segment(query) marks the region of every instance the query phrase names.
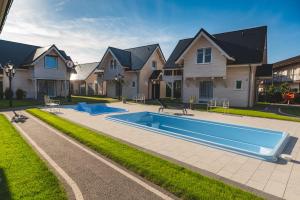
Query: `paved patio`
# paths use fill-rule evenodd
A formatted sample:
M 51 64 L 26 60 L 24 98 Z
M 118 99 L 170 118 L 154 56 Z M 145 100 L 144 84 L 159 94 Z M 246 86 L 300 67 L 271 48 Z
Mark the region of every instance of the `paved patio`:
M 58 115 L 92 128 L 146 149 L 152 151 L 187 164 L 194 167 L 213 173 L 225 178 L 278 197 L 288 199 L 300 199 L 300 143 L 298 139 L 300 136 L 300 123 L 259 118 L 236 116 L 215 113 L 211 113 L 195 111 L 188 111 L 194 116 L 189 117 L 219 122 L 230 123 L 254 127 L 288 132 L 293 137 L 288 145 L 290 148 L 285 149 L 285 153 L 291 154 L 294 160 L 291 162 L 272 163 L 252 158 L 221 150 L 171 137 L 110 121 L 105 119 L 106 115 L 91 116 L 87 113 L 75 111 L 71 109 L 61 109 Z M 131 103 L 130 104 L 114 103 L 109 106 L 127 108 L 130 112 L 147 111 L 157 112 L 158 106 L 143 105 Z M 168 110 L 164 111 L 171 114 L 180 113 L 180 111 Z

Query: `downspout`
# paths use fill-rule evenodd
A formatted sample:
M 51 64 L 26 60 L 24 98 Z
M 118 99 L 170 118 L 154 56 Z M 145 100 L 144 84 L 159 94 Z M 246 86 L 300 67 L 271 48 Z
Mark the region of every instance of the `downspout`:
M 249 79 L 248 93 L 248 99 L 247 106 L 250 107 L 250 99 L 251 85 L 251 76 L 252 72 L 251 65 L 249 65 L 249 74 L 248 81 Z
M 137 94 L 136 95 L 140 94 L 139 93 L 140 81 L 140 73 L 141 72 L 137 71 Z

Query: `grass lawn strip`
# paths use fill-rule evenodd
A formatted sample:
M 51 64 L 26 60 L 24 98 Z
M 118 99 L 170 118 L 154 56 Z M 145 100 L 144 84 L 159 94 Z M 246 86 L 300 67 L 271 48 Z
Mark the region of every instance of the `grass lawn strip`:
M 285 106 L 281 106 L 280 108 L 282 112 L 287 114 L 292 115 L 299 117 L 300 117 L 300 107 L 294 107 L 290 106 L 290 107 Z
M 0 179 L 1 177 L 0 186 L 0 199 L 6 200 L 7 199 L 20 199 L 24 200 L 39 199 L 64 200 L 67 199 L 66 193 L 56 176 L 48 169 L 46 165 L 25 141 L 4 115 L 0 114 Z
M 152 182 L 158 185 L 179 197 L 185 199 L 262 199 L 253 194 L 228 185 L 224 183 L 204 176 L 180 166 L 127 145 L 116 140 L 75 123 L 50 113 L 37 109 L 29 109 L 26 111 L 35 116 L 62 132 L 72 137 L 83 144 L 93 149 L 103 155 L 111 159 L 130 170 L 138 174 Z
M 259 111 L 255 110 L 242 109 L 232 108 L 227 109 L 229 110 L 225 110 L 225 113 L 229 113 L 230 114 L 246 116 L 255 117 L 265 118 L 281 120 L 289 121 L 300 122 L 300 119 L 295 117 L 286 116 L 274 113 L 268 112 Z M 210 111 L 212 112 L 223 113 L 224 111 L 224 109 L 220 108 L 215 108 Z M 284 109 L 283 111 L 285 111 Z M 300 114 L 299 112 L 298 114 Z

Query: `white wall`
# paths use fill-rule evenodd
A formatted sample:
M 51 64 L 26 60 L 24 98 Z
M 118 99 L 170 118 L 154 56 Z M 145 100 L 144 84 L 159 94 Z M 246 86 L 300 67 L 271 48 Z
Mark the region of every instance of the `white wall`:
M 215 98 L 227 98 L 230 102 L 230 106 L 239 107 L 248 107 L 249 74 L 249 67 L 227 67 L 227 79 L 219 78 L 213 78 L 213 96 Z M 184 102 L 188 102 L 190 96 L 196 96 L 196 101 L 199 102 L 199 90 L 200 80 L 212 80 L 212 79 L 208 78 L 199 78 L 194 80 L 185 80 L 183 84 L 183 98 Z M 242 80 L 242 90 L 235 90 L 235 80 Z
M 226 76 L 226 59 L 216 47 L 203 37 L 200 37 L 190 48 L 186 53 L 184 56 L 184 77 L 221 77 Z M 212 48 L 212 56 L 211 63 L 207 64 L 197 64 L 197 50 L 200 48 L 210 48 L 208 47 Z

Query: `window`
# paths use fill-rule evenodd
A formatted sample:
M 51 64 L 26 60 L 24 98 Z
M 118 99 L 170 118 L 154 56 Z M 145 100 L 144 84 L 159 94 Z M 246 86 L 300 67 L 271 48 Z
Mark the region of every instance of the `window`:
M 210 63 L 211 61 L 212 53 L 212 49 L 210 48 L 200 48 L 202 49 L 198 49 L 197 52 L 197 63 L 200 64 Z
M 155 70 L 157 69 L 157 62 L 156 61 L 152 61 L 152 69 Z
M 116 69 L 116 64 L 117 66 L 116 62 L 115 58 L 114 60 L 113 58 L 110 62 L 110 69 Z
M 172 86 L 172 82 L 168 82 L 166 85 L 166 97 L 171 97 L 172 90 L 171 92 L 172 89 L 171 86 Z
M 172 76 L 172 70 L 165 70 L 164 73 L 165 76 Z
M 242 89 L 242 81 L 241 80 L 237 80 L 235 84 L 235 89 L 240 90 Z
M 45 56 L 45 61 L 44 59 L 45 63 L 45 68 L 50 69 L 56 69 L 58 66 L 58 57 L 54 56 L 50 56 L 49 55 Z
M 132 87 L 136 87 L 136 82 L 134 81 L 132 81 Z
M 181 70 L 174 70 L 174 76 L 181 76 L 183 71 Z

